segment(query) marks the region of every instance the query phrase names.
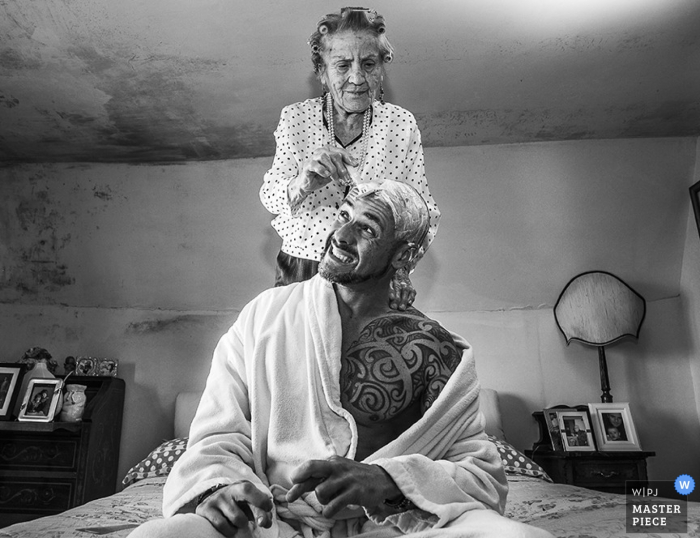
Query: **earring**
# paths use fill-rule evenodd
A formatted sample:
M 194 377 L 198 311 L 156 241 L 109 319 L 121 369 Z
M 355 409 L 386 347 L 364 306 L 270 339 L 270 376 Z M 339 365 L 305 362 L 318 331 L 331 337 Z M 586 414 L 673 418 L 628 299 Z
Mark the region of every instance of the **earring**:
M 379 96 L 378 101 L 383 105 L 385 104 L 384 95 L 383 85 L 380 82 Z

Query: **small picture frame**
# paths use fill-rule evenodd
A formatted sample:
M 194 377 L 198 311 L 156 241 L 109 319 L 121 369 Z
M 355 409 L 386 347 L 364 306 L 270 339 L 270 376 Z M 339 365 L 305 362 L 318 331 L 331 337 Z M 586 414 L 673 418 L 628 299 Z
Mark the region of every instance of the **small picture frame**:
M 623 402 L 621 403 L 594 403 L 588 404 L 598 446 L 600 451 L 642 451 L 631 414 L 629 403 Z
M 557 412 L 557 416 L 559 423 L 560 433 L 565 452 L 593 451 L 597 451 L 590 423 L 587 412 L 573 409 L 561 410 L 560 408 Z
M 562 409 L 552 408 L 545 408 L 543 411 L 544 417 L 549 433 L 552 449 L 555 451 L 563 452 L 564 448 L 560 430 L 558 414 L 556 413 Z
M 0 420 L 4 421 L 13 419 L 13 410 L 20 391 L 22 379 L 27 370 L 27 365 L 22 363 L 0 363 Z
M 118 361 L 119 360 L 103 358 L 98 360 L 95 375 L 102 376 L 113 377 L 117 377 Z
M 97 370 L 97 359 L 90 357 L 77 357 L 75 375 L 84 376 L 92 376 L 96 374 Z
M 18 421 L 44 422 L 51 422 L 54 417 L 59 400 L 62 396 L 61 391 L 63 383 L 62 379 L 52 379 L 34 378 L 29 381 L 19 413 L 18 417 Z

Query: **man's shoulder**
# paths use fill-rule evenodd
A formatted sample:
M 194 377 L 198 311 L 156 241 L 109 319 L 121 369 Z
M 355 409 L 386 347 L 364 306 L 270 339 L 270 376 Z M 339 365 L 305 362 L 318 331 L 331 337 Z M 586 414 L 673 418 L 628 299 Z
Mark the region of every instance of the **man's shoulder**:
M 455 342 L 450 332 L 443 327 L 439 322 L 429 317 L 415 308 L 411 307 L 405 311 L 389 311 L 377 317 L 371 322 L 367 324 L 360 337 L 360 340 L 367 339 L 376 339 L 377 335 L 381 335 L 385 337 L 391 335 L 403 335 L 410 334 L 431 336 L 434 339 L 456 348 Z

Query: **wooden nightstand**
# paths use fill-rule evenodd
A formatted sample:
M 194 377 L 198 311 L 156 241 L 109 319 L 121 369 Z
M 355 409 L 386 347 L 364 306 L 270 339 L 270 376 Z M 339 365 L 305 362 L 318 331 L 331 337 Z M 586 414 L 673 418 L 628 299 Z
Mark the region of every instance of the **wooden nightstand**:
M 646 458 L 655 456 L 655 452 L 646 451 L 584 452 L 562 452 L 552 450 L 549 434 L 542 411 L 531 413 L 538 423 L 540 438 L 533 446 L 533 450 L 526 450 L 524 454 L 543 467 L 550 476 L 554 482 L 574 485 L 605 492 L 618 493 L 625 493 L 625 481 L 640 481 L 645 485 L 648 480 L 647 475 Z M 579 406 L 574 409 L 585 410 L 586 406 Z
M 0 527 L 60 512 L 94 499 L 113 494 L 116 488 L 125 386 L 121 378 L 71 376 L 70 383 L 86 385 L 87 402 L 82 422 L 73 423 L 61 422 L 0 422 Z
M 605 492 L 618 493 L 625 493 L 625 481 L 640 481 L 646 484 L 647 480 L 646 457 L 655 456 L 654 452 L 643 451 L 625 452 L 557 452 L 550 450 L 546 450 L 540 447 L 537 451 L 526 450 L 525 455 L 529 457 L 544 468 L 554 482 L 574 485 Z

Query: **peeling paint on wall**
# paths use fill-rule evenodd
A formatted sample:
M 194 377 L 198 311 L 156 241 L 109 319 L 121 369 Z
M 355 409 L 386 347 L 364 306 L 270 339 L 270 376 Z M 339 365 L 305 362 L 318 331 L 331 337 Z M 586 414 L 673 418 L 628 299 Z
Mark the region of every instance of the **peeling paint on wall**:
M 700 125 L 700 104 L 693 102 L 677 101 L 658 107 L 643 103 L 628 103 L 623 106 L 612 106 L 600 111 L 587 106 L 562 108 L 531 107 L 527 109 L 471 110 L 429 114 L 415 114 L 425 147 L 494 144 L 521 142 L 610 138 L 626 138 L 695 136 L 696 129 L 690 125 Z M 596 125 L 595 129 L 591 128 L 592 121 Z
M 71 241 L 72 237 L 71 233 L 60 233 L 59 229 L 66 229 L 65 216 L 52 203 L 49 189 L 45 187 L 32 187 L 30 196 L 16 200 L 12 209 L 15 219 L 10 218 L 3 221 L 3 227 L 7 230 L 4 234 L 8 239 L 5 243 L 0 284 L 0 292 L 11 290 L 24 294 L 35 295 L 43 291 L 53 292 L 75 283 L 75 278 L 71 275 L 68 267 L 61 259 L 60 253 Z M 9 242 L 9 236 L 15 239 Z
M 158 333 L 176 330 L 183 326 L 190 326 L 203 323 L 208 319 L 208 316 L 200 316 L 192 314 L 184 314 L 166 318 L 129 322 L 126 332 L 140 334 Z
M 271 156 L 275 149 L 273 134 L 282 106 L 319 94 L 304 42 L 320 14 L 313 2 L 287 13 L 271 0 L 236 3 L 212 0 L 204 10 L 191 0 L 43 1 L 3 0 L 0 4 L 0 67 L 4 77 L 0 100 L 0 163 L 76 162 L 151 163 L 216 160 Z M 637 6 L 654 2 L 631 2 L 619 7 L 621 17 L 604 18 L 595 2 L 550 2 L 546 8 L 523 11 L 521 0 L 513 0 L 497 7 L 487 0 L 470 2 L 465 10 L 440 1 L 426 11 L 422 2 L 413 0 L 387 12 L 392 36 L 396 36 L 397 60 L 388 70 L 389 100 L 422 117 L 424 146 L 453 146 L 585 138 L 698 136 L 700 122 L 683 111 L 700 106 L 700 71 L 692 67 L 699 41 L 700 3 L 692 0 L 667 0 L 662 7 Z M 627 115 L 620 103 L 634 103 L 643 108 L 643 122 Z M 653 111 L 676 101 L 670 121 Z M 277 39 L 263 39 L 273 31 Z

